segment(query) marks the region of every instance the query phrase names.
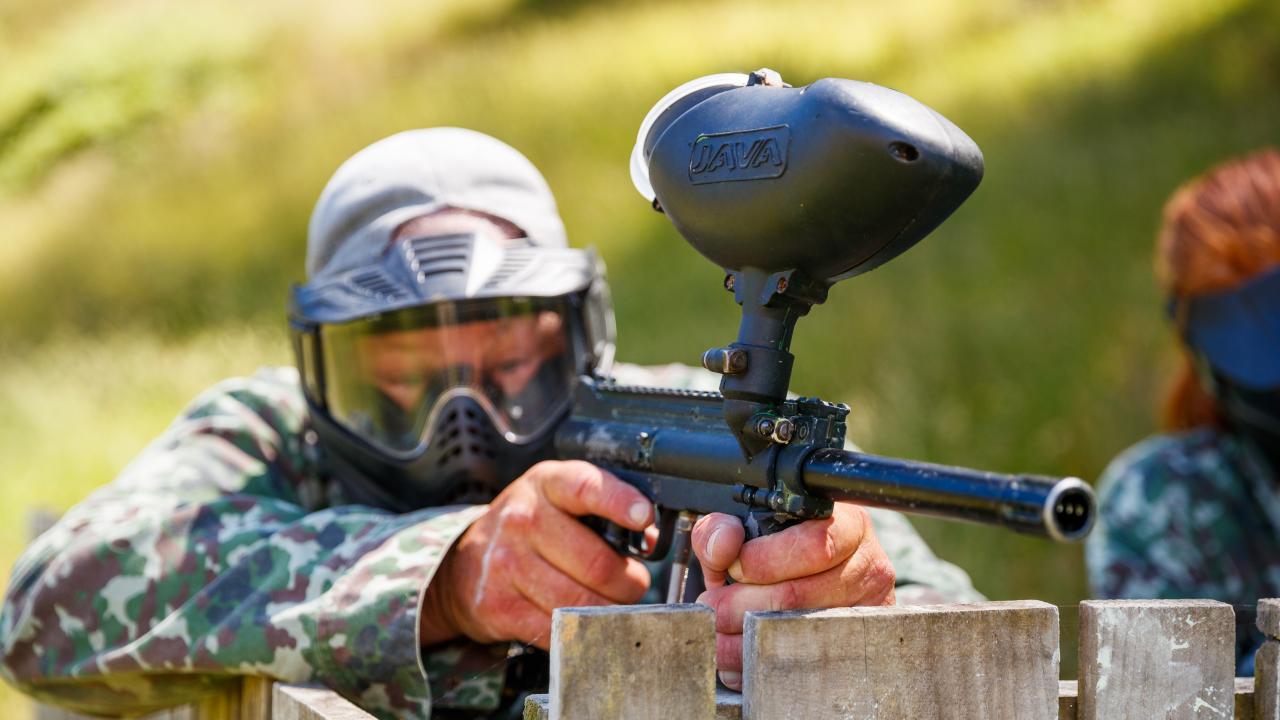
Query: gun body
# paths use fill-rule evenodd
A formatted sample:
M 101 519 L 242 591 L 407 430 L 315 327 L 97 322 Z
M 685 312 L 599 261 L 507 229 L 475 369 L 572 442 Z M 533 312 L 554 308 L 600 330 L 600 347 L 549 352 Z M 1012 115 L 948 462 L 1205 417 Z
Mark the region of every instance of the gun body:
M 846 406 L 809 398 L 786 399 L 777 412 L 795 425 L 792 440 L 746 459 L 736 438 L 725 426 L 720 393 L 623 386 L 583 377 L 575 392 L 573 411 L 557 431 L 556 448 L 561 458 L 586 460 L 605 468 L 646 494 L 657 505 L 662 538 L 656 547 L 645 549 L 639 537 L 619 538 L 632 554 L 653 559 L 666 553 L 678 513 L 724 512 L 741 518 L 751 534 L 765 534 L 798 520 L 829 516 L 834 500 L 995 525 L 1065 541 L 1085 536 L 1093 520 L 1094 502 L 1091 490 L 1078 479 L 1001 474 L 878 456 L 844 450 Z
M 626 387 L 584 376 L 577 386 L 571 415 L 556 431 L 559 457 L 587 460 L 607 469 L 645 493 L 657 505 L 660 540 L 651 548 L 638 533 L 603 527 L 606 539 L 627 553 L 651 560 L 671 553 L 675 570 L 688 558 L 689 529 L 698 514 L 724 511 L 742 518 L 749 536 L 770 533 L 792 522 L 829 516 L 836 500 L 997 525 L 1060 540 L 1077 540 L 1089 532 L 1096 504 L 1091 489 L 1077 478 L 1005 475 L 863 454 L 844 450 L 846 405 L 787 396 L 794 357 L 789 350 L 797 320 L 824 301 L 835 282 L 869 271 L 909 249 L 945 220 L 976 188 L 984 172 L 981 151 L 965 133 L 925 105 L 892 90 L 849 80 L 824 78 L 804 88 L 790 88 L 773 72 L 764 68 L 747 76 L 712 76 L 683 86 L 660 101 L 645 119 L 633 155 L 633 176 L 641 193 L 666 215 L 691 245 L 725 271 L 723 286 L 742 310 L 737 341 L 705 352 L 702 367 L 722 375 L 719 393 Z M 668 599 L 684 597 L 678 581 L 668 589 Z

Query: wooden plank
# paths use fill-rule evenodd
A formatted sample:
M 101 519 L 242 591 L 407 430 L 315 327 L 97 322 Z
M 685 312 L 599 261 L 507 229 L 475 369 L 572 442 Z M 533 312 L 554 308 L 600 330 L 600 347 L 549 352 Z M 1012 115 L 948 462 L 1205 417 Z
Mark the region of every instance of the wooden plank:
M 1079 720 L 1111 720 L 1129 717 L 1165 718 L 1171 720 L 1229 717 L 1234 706 L 1234 613 L 1230 605 L 1210 600 L 1100 600 L 1083 602 L 1080 607 L 1080 648 Z
M 240 715 L 240 704 L 243 681 L 227 682 L 227 687 L 223 692 L 213 693 L 192 704 L 171 710 L 168 714 L 160 716 L 166 720 L 243 720 Z
M 1058 714 L 1059 720 L 1077 720 L 1078 712 L 1078 685 L 1077 681 L 1059 681 L 1059 691 Z
M 550 707 L 552 720 L 598 720 L 604 718 L 670 720 L 673 707 L 679 709 L 681 719 L 710 720 L 715 717 L 715 639 L 713 610 L 702 605 L 678 605 L 626 606 L 557 609 L 553 614 L 550 662 Z
M 1254 713 L 1259 720 L 1280 720 L 1280 675 L 1277 671 L 1280 645 L 1275 639 L 1280 637 L 1280 599 L 1269 598 L 1258 600 L 1256 624 L 1258 628 L 1268 639 L 1255 654 L 1255 678 Z
M 211 693 L 197 702 L 169 709 L 157 711 L 143 716 L 141 720 L 268 720 L 270 716 L 265 714 L 247 715 L 241 711 L 241 692 L 239 684 L 229 685 L 226 691 Z M 86 715 L 54 706 L 35 703 L 35 720 L 93 720 L 101 716 Z
M 1277 672 L 1278 662 L 1280 658 L 1280 642 L 1267 639 L 1255 654 L 1255 715 L 1258 720 L 1280 720 L 1280 673 Z
M 1259 630 L 1269 638 L 1275 639 L 1280 638 L 1280 598 L 1259 599 L 1257 606 L 1257 614 L 1256 623 Z
M 59 707 L 40 703 L 33 703 L 35 710 L 35 720 L 93 720 L 91 716 L 82 715 Z
M 1255 708 L 1255 685 L 1254 678 L 1236 677 L 1234 691 L 1235 698 L 1234 707 L 1234 720 L 1252 720 L 1256 717 Z
M 272 697 L 272 720 L 375 720 L 374 716 L 361 709 L 332 690 L 321 685 L 311 684 L 292 684 L 276 683 Z
M 738 692 L 717 686 L 716 695 L 716 711 L 715 716 L 716 720 L 742 720 L 742 706 L 743 702 L 742 695 Z
M 738 692 L 718 687 L 716 691 L 716 711 L 714 716 L 716 720 L 742 720 L 742 696 Z M 550 695 L 528 695 L 524 709 L 523 720 L 550 720 Z M 674 718 L 679 716 L 673 707 L 671 717 Z
M 1255 687 L 1254 678 L 1238 677 L 1235 680 L 1235 689 L 1234 716 L 1235 720 L 1254 720 L 1260 716 L 1255 713 Z M 1059 702 L 1059 720 L 1076 720 L 1078 694 L 1076 681 L 1060 681 Z
M 803 718 L 810 720 L 857 718 L 928 720 L 944 718 L 1051 718 L 1057 715 L 1059 660 L 1057 607 L 1034 600 L 951 605 L 856 608 L 747 614 L 744 633 L 743 718 Z
M 243 682 L 240 695 L 240 720 L 270 720 L 272 716 L 271 712 L 274 680 L 263 677 L 246 677 Z

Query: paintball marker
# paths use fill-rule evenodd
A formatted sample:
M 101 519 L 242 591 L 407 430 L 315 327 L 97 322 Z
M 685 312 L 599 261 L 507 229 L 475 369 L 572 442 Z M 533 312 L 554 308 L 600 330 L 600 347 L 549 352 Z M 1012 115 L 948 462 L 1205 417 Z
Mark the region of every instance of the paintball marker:
M 675 557 L 667 601 L 683 599 L 692 524 L 701 513 L 724 512 L 742 518 L 749 536 L 764 535 L 801 520 L 830 516 L 835 500 L 996 525 L 1061 541 L 1079 540 L 1090 531 L 1096 511 L 1093 491 L 1079 479 L 993 473 L 845 451 L 847 405 L 787 395 L 794 357 L 788 350 L 797 320 L 822 301 L 835 282 L 872 270 L 912 247 L 942 222 L 973 192 L 982 177 L 983 161 L 979 147 L 948 119 L 906 95 L 869 83 L 827 78 L 797 89 L 784 84 L 776 73 L 763 69 L 749 75 L 719 74 L 687 83 L 660 100 L 642 124 L 630 167 L 635 185 L 697 251 L 725 270 L 724 285 L 743 310 L 737 342 L 705 352 L 702 366 L 723 376 L 719 393 L 620 386 L 605 379 L 584 377 L 575 390 L 572 413 L 555 434 L 558 455 L 595 462 L 645 493 L 658 509 L 659 540 L 647 545 L 642 535 L 615 526 L 604 529 L 606 539 L 628 554 L 645 559 Z

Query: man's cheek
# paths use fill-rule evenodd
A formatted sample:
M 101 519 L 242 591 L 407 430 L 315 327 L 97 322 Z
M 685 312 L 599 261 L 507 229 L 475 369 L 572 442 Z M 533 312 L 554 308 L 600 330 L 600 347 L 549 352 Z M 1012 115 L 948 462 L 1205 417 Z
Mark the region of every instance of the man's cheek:
M 528 368 L 524 365 L 513 371 L 501 373 L 495 380 L 507 398 L 516 397 L 524 391 L 536 373 L 539 366 L 535 363 L 530 363 Z

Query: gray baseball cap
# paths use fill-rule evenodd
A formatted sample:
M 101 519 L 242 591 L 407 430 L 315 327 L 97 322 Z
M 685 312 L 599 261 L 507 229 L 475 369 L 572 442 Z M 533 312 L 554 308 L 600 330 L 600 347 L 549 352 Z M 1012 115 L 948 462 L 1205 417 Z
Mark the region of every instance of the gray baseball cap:
M 403 131 L 364 148 L 342 164 L 324 188 L 310 219 L 306 265 L 307 277 L 314 282 L 377 263 L 394 231 L 407 221 L 448 207 L 481 212 L 503 219 L 523 230 L 534 247 L 567 248 L 564 228 L 548 184 L 532 163 L 514 148 L 485 134 L 461 128 L 443 127 Z

